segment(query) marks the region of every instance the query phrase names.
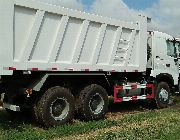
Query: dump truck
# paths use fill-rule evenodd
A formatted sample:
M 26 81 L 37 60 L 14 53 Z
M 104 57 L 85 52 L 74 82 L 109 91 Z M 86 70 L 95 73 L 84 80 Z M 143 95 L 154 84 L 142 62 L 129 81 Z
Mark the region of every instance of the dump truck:
M 88 121 L 102 119 L 108 110 L 108 102 L 111 95 L 114 99 L 114 103 L 142 100 L 148 101 L 149 105 L 155 105 L 159 108 L 163 108 L 169 106 L 171 95 L 178 87 L 179 73 L 178 51 L 176 48 L 179 43 L 175 38 L 165 33 L 154 31 L 148 31 L 147 29 L 150 19 L 142 15 L 134 16 L 135 20 L 130 22 L 117 19 L 109 18 L 65 8 L 60 6 L 57 6 L 31 0 L 0 0 L 0 90 L 3 96 L 3 106 L 9 113 L 16 112 L 31 111 L 38 122 L 48 127 L 62 125 L 71 122 L 75 115 L 81 119 Z

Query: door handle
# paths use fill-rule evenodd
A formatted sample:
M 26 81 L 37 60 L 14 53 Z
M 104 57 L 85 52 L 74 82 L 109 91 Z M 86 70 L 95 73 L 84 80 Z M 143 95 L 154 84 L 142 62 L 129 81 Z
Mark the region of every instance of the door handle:
M 156 56 L 157 59 L 163 60 L 165 60 L 159 57 L 161 56 Z
M 157 59 L 160 59 L 160 56 L 156 56 Z
M 170 67 L 170 64 L 166 64 L 166 67 Z

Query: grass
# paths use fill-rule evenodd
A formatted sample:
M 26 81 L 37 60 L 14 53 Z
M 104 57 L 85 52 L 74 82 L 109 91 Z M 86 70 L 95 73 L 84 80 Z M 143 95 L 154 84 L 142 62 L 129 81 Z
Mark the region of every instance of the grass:
M 154 114 L 154 117 L 149 117 L 145 116 L 150 114 L 148 113 L 145 114 L 147 115 L 138 115 L 138 120 L 137 118 L 133 119 L 129 122 L 118 127 L 113 131 L 108 131 L 104 133 L 98 134 L 95 139 L 104 139 L 102 140 L 111 139 L 133 139 L 131 140 L 138 139 L 159 139 L 166 140 L 164 139 L 170 140 L 168 139 L 174 140 L 172 139 L 176 140 L 180 138 L 180 133 L 179 135 L 180 129 L 180 123 L 179 119 L 177 115 L 180 115 L 179 110 L 178 112 L 173 110 L 167 113 L 167 109 L 166 111 L 162 111 Z M 139 119 L 142 117 L 142 120 Z
M 144 109 L 137 103 L 125 103 L 121 104 L 111 105 L 110 111 L 107 115 L 107 117 L 105 120 L 90 122 L 81 122 L 77 120 L 72 124 L 67 125 L 55 128 L 45 129 L 41 128 L 29 117 L 19 117 L 17 118 L 13 116 L 8 115 L 5 111 L 1 111 L 0 116 L 0 139 L 5 140 L 46 140 L 53 139 L 57 140 L 61 139 L 65 139 L 69 140 L 72 139 L 76 140 L 77 139 L 82 140 L 80 139 L 105 140 L 123 139 L 134 140 L 148 140 L 152 139 L 169 140 L 169 139 L 174 140 L 180 139 L 180 97 L 175 97 L 176 104 L 170 108 L 159 110 L 150 110 Z

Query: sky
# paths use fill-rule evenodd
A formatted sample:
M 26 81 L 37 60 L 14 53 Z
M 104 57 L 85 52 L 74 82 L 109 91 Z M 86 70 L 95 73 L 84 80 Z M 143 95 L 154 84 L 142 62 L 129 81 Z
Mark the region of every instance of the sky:
M 156 30 L 167 33 L 180 38 L 180 10 L 179 6 L 180 4 L 180 0 L 38 0 L 36 1 L 41 1 L 57 5 L 60 5 L 69 8 L 87 12 L 104 16 L 118 19 L 127 21 L 131 21 L 135 20 L 137 15 L 142 14 L 152 18 L 152 22 L 149 26 L 149 30 Z
M 147 8 L 153 6 L 153 4 L 158 3 L 158 0 L 123 0 L 129 7 L 130 8 L 137 9 L 138 10 L 142 10 Z M 83 0 L 85 1 L 87 0 Z
M 93 2 L 93 0 L 82 0 L 82 3 L 86 5 L 91 5 Z

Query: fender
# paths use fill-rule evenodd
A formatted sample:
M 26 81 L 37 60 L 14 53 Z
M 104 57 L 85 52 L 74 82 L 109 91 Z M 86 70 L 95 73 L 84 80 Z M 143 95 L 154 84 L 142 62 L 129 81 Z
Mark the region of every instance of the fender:
M 167 83 L 170 83 L 170 85 L 175 86 L 179 85 L 178 84 L 179 74 L 168 73 L 170 72 L 168 70 L 167 73 L 165 69 L 164 72 L 164 74 L 163 72 L 162 74 L 160 70 L 151 70 L 151 72 L 150 76 L 154 77 L 156 79 L 161 79 L 161 81 L 163 77 L 165 81 L 166 80 Z
M 170 86 L 174 86 L 174 81 L 173 76 L 167 73 L 162 73 L 156 76 L 156 80 L 160 82 L 161 81 L 167 82 Z
M 52 73 L 48 74 L 48 73 L 44 75 L 39 79 L 32 84 L 31 87 L 34 91 L 40 91 L 46 81 L 49 76 L 66 76 L 70 75 L 71 77 L 71 75 L 80 76 L 94 76 L 95 75 L 100 76 L 104 76 L 106 81 L 109 86 L 110 86 L 110 84 L 107 77 L 106 78 L 106 74 L 96 73 L 91 73 L 93 74 L 87 73 L 89 74 L 83 73 L 73 73 L 75 74 L 71 73 Z

